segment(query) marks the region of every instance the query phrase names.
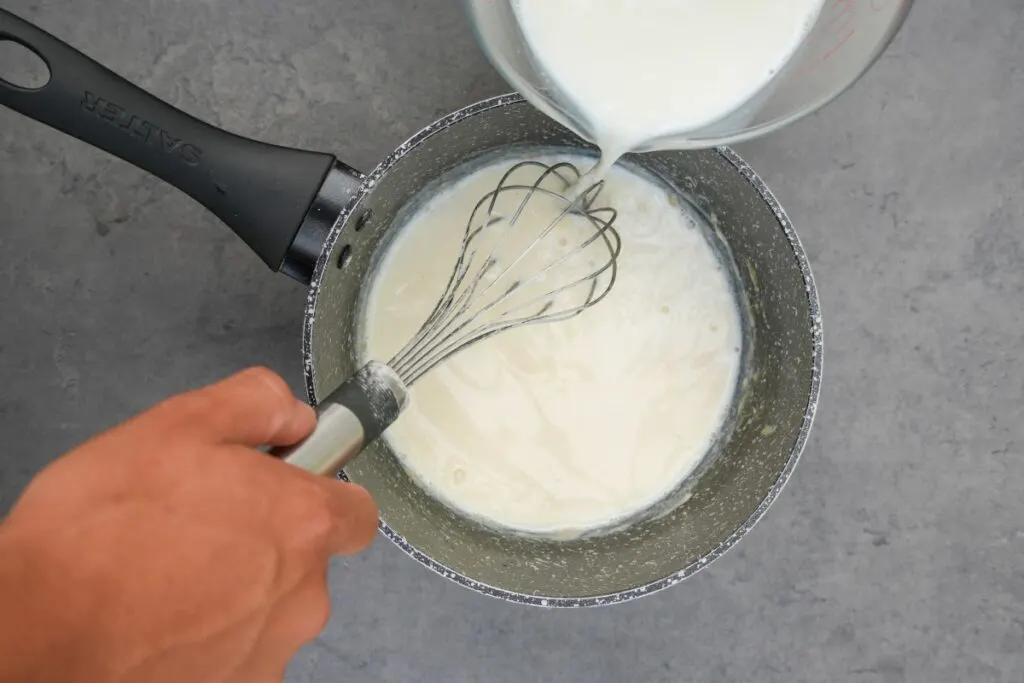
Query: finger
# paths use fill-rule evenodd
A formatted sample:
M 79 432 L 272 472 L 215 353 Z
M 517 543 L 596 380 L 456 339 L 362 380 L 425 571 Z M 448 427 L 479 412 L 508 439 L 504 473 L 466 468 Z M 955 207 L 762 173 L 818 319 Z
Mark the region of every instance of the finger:
M 314 639 L 324 630 L 330 620 L 331 604 L 327 580 L 327 567 L 325 562 L 321 568 L 313 572 L 291 592 L 283 596 L 272 608 L 266 620 L 264 630 L 254 645 L 246 662 L 228 679 L 228 683 L 279 683 L 283 678 L 287 665 L 302 647 Z
M 296 443 L 312 431 L 316 422 L 315 412 L 310 407 L 295 397 L 281 377 L 267 368 L 256 367 L 243 371 L 217 383 L 172 399 L 164 407 L 165 411 L 178 414 L 198 426 L 204 427 L 216 442 L 253 446 L 271 445 L 276 446 Z
M 370 494 L 360 486 L 313 475 L 285 463 L 268 459 L 265 463 L 268 473 L 274 468 L 277 485 L 269 497 L 272 501 L 273 514 L 269 522 L 272 526 L 274 535 L 289 547 L 299 551 L 300 557 L 310 553 L 321 559 L 338 554 L 354 554 L 367 548 L 375 538 L 379 517 L 378 508 Z
M 348 555 L 360 552 L 368 548 L 375 539 L 379 521 L 379 510 L 370 493 L 359 485 L 319 477 L 318 484 L 328 492 L 327 503 L 334 519 L 334 530 L 326 540 L 324 551 L 331 555 L 341 554 Z

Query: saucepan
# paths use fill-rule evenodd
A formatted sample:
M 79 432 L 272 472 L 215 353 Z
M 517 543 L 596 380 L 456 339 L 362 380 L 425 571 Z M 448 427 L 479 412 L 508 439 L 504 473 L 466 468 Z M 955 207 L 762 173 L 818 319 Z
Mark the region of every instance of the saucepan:
M 681 581 L 723 554 L 761 518 L 791 475 L 808 436 L 817 401 L 822 357 L 822 337 L 816 292 L 807 259 L 783 209 L 751 169 L 732 150 L 721 148 L 689 152 L 662 152 L 631 156 L 625 161 L 662 182 L 703 217 L 728 246 L 738 289 L 747 301 L 747 354 L 734 423 L 694 481 L 679 490 L 664 514 L 648 516 L 624 528 L 567 541 L 522 536 L 481 525 L 432 497 L 412 479 L 382 439 L 371 444 L 339 474 L 368 488 L 382 509 L 381 531 L 409 555 L 436 572 L 476 591 L 518 603 L 566 607 L 610 604 L 649 594 Z M 0 80 L 0 103 L 115 155 L 169 182 L 217 214 L 271 269 L 288 275 L 309 287 L 302 334 L 302 355 L 308 401 L 317 406 L 359 368 L 360 304 L 370 282 L 378 250 L 385 248 L 402 211 L 464 165 L 505 153 L 527 154 L 531 149 L 593 155 L 590 145 L 515 95 L 488 99 L 451 114 L 422 129 L 365 176 L 337 160 L 332 154 L 278 147 L 242 138 L 204 123 L 147 94 L 30 23 L 0 10 L 0 40 L 14 41 L 31 50 L 49 66 L 50 80 L 40 88 L 24 88 Z

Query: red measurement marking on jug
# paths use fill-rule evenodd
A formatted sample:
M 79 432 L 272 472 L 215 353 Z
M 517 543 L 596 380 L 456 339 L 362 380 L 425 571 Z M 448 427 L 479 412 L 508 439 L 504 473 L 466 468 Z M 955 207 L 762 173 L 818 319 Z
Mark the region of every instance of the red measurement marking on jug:
M 808 54 L 817 54 L 805 67 L 799 70 L 799 75 L 807 75 L 816 71 L 834 57 L 858 32 L 866 13 L 872 14 L 889 10 L 897 0 L 829 0 L 808 40 Z

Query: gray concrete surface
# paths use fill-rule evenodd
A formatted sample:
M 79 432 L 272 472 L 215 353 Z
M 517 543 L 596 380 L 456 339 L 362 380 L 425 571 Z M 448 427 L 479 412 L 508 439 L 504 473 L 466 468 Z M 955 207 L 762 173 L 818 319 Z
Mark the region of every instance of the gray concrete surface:
M 826 380 L 816 429 L 797 475 L 765 520 L 726 558 L 674 590 L 625 606 L 597 611 L 549 612 L 506 605 L 468 592 L 425 571 L 382 540 L 367 554 L 338 564 L 332 576 L 336 615 L 323 638 L 303 652 L 289 671 L 289 682 L 512 682 L 620 683 L 857 681 L 867 683 L 1024 681 L 1024 387 L 1024 117 L 1023 0 L 928 0 L 919 3 L 899 39 L 868 76 L 830 108 L 781 133 L 740 149 L 781 197 L 804 239 L 819 278 L 826 322 Z M 299 389 L 299 336 L 303 291 L 285 278 L 272 275 L 231 235 L 189 201 L 139 172 L 5 111 L 0 111 L 0 508 L 6 509 L 36 470 L 74 444 L 158 399 L 256 362 L 277 368 Z M 404 138 L 443 112 L 506 89 L 475 46 L 455 0 L 342 0 L 246 1 L 7 0 L 3 3 L 197 116 L 263 140 L 335 150 L 352 164 L 366 169 Z

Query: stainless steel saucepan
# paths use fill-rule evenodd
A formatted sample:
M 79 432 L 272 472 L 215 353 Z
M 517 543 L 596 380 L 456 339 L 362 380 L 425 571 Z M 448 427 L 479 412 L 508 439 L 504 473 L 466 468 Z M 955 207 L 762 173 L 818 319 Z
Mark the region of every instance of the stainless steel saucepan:
M 610 604 L 648 594 L 681 581 L 724 553 L 759 520 L 793 472 L 813 420 L 821 372 L 822 342 L 817 296 L 807 260 L 787 217 L 767 188 L 736 154 L 724 148 L 693 152 L 666 152 L 629 156 L 625 162 L 658 179 L 700 213 L 729 250 L 736 286 L 748 302 L 744 377 L 731 424 L 702 466 L 655 514 L 646 515 L 627 527 L 571 541 L 532 538 L 491 529 L 451 510 L 417 485 L 381 439 L 370 445 L 341 475 L 368 487 L 382 509 L 381 531 L 412 557 L 446 577 L 482 593 L 520 603 L 568 607 Z M 203 123 L 137 88 L 32 24 L 0 9 L 0 40 L 16 41 L 42 58 L 50 69 L 50 80 L 38 89 L 21 88 L 0 80 L 0 103 L 109 152 L 169 182 L 207 207 L 242 238 L 271 269 L 287 274 L 310 287 L 301 342 L 308 399 L 318 406 L 361 366 L 357 338 L 361 304 L 376 260 L 406 210 L 462 166 L 507 153 L 594 153 L 585 142 L 514 95 L 486 100 L 449 115 L 420 131 L 365 176 L 326 153 L 284 148 L 245 139 Z

